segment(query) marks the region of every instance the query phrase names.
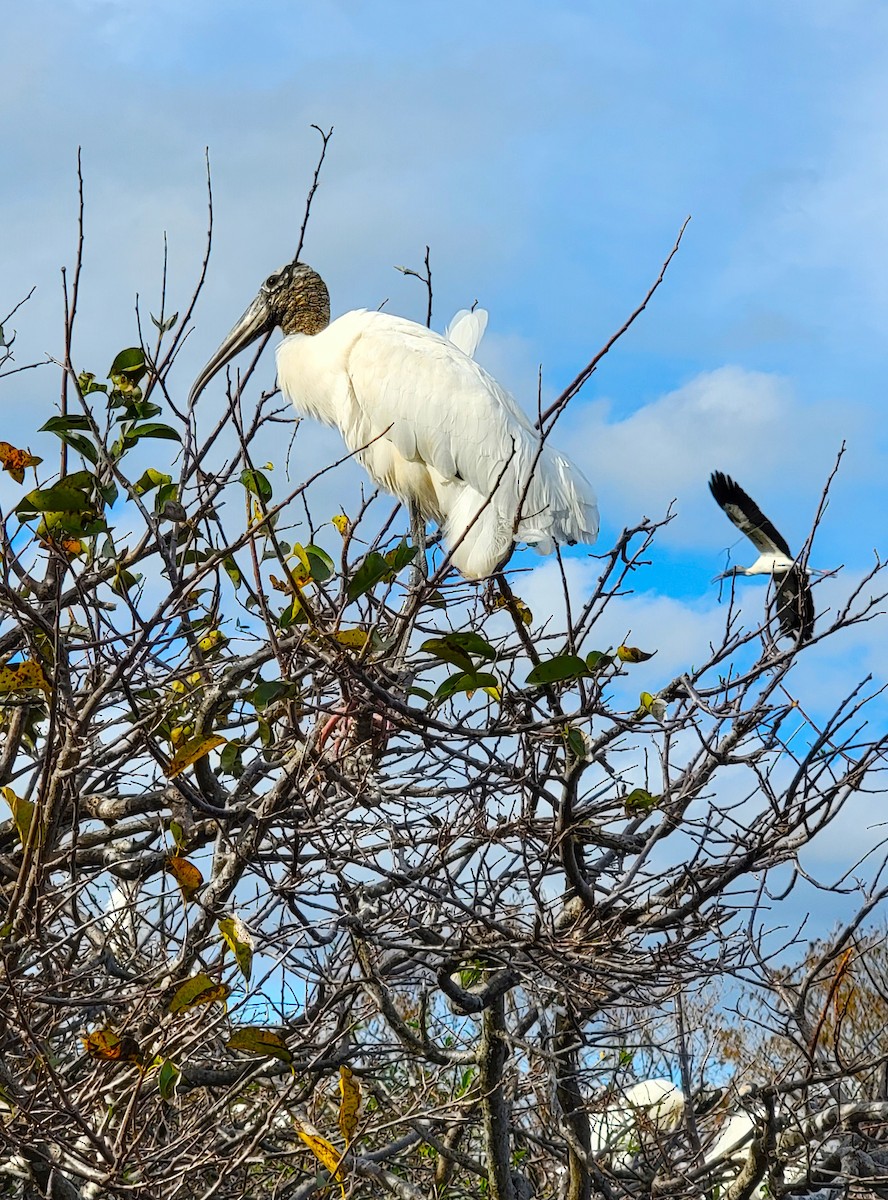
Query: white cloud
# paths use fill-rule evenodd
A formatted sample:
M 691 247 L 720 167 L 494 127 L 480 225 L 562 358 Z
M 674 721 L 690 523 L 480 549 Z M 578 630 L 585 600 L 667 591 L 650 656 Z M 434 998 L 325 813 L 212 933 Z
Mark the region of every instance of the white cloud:
M 869 442 L 863 435 L 865 414 L 852 404 L 801 403 L 788 380 L 780 376 L 733 365 L 698 374 L 684 385 L 620 418 L 606 400 L 574 408 L 558 432 L 562 441 L 599 490 L 603 513 L 612 527 L 632 523 L 643 515 L 660 518 L 674 499 L 679 516 L 662 534 L 663 543 L 699 548 L 734 543 L 736 534 L 723 518 L 718 518 L 707 489 L 709 473 L 718 468 L 734 476 L 776 521 L 778 506 L 805 521 L 795 541 L 806 536 L 824 483 L 844 437 L 853 439 L 849 457 L 858 469 L 868 461 Z

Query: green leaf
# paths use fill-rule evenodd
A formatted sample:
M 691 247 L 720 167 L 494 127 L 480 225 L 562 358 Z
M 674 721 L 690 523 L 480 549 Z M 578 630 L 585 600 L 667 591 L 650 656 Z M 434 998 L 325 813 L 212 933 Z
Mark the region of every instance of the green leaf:
M 116 592 L 122 595 L 127 593 L 129 589 L 137 585 L 142 580 L 142 575 L 138 573 L 133 573 L 129 571 L 118 567 L 112 580 L 109 586 Z
M 95 512 L 93 502 L 83 491 L 66 480 L 47 488 L 38 488 L 27 494 L 20 502 L 15 511 L 20 515 L 41 512 L 86 514 Z
M 174 1098 L 176 1085 L 181 1073 L 171 1060 L 167 1059 L 162 1065 L 158 1075 L 158 1089 L 162 1099 L 168 1103 Z
M 271 483 L 263 472 L 251 469 L 245 469 L 239 477 L 242 484 L 247 490 L 258 497 L 261 501 L 266 502 L 272 497 L 273 491 Z
M 483 638 L 475 632 L 463 632 L 461 633 L 450 633 L 440 638 L 427 639 L 419 648 L 443 661 L 449 662 L 465 671 L 475 671 L 474 657 L 493 662 L 497 656 L 493 647 Z
M 220 765 L 221 773 L 237 779 L 243 774 L 244 770 L 242 759 L 243 745 L 237 740 L 227 742 L 220 755 Z
M 495 675 L 485 672 L 459 672 L 445 679 L 435 692 L 435 699 L 446 699 L 460 692 L 473 692 L 480 689 L 498 689 L 499 682 Z
M 411 563 L 416 556 L 418 551 L 418 547 L 408 545 L 406 540 L 402 540 L 396 548 L 386 553 L 385 558 L 391 569 L 396 573 Z
M 239 588 L 243 581 L 241 573 L 235 561 L 232 557 L 226 557 L 223 561 L 223 566 L 235 589 Z
M 642 788 L 636 788 L 623 799 L 627 815 L 639 815 L 654 809 L 662 798 L 654 795 Z
M 168 1004 L 168 1010 L 172 1013 L 186 1012 L 195 1006 L 219 1001 L 224 1002 L 231 990 L 224 984 L 216 982 L 205 973 L 200 973 L 187 979 L 177 988 Z
M 98 460 L 98 452 L 92 441 L 76 431 L 92 431 L 92 426 L 88 418 L 84 415 L 54 416 L 41 427 L 41 431 L 52 432 L 64 443 L 70 446 L 90 462 L 95 465 Z
M 69 432 L 73 430 L 92 432 L 92 425 L 88 417 L 82 414 L 73 414 L 69 415 L 51 417 L 45 424 L 41 426 L 39 431 L 52 432 L 57 434 Z
M 67 475 L 62 482 L 83 491 L 89 491 L 95 483 L 95 478 L 93 474 L 85 469 L 77 472 L 72 472 Z
M 133 486 L 134 492 L 138 495 L 145 495 L 156 487 L 160 487 L 171 483 L 171 476 L 161 472 L 153 468 L 147 468 Z
M 322 583 L 329 579 L 335 572 L 335 567 L 333 561 L 325 551 L 313 544 L 304 547 L 312 581 Z
M 291 697 L 296 694 L 296 684 L 282 680 L 262 680 L 254 690 L 250 698 L 253 705 L 257 710 L 264 709 L 275 700 L 284 696 Z
M 116 501 L 119 495 L 117 485 L 112 480 L 105 484 L 99 484 L 98 489 L 99 493 L 103 501 L 106 506 L 112 506 Z
M 449 647 L 443 639 L 429 639 L 421 645 L 420 649 L 433 656 L 458 668 L 462 673 L 473 673 L 475 669 L 475 664 L 472 658 L 457 647 Z
M 293 1054 L 287 1047 L 280 1035 L 276 1032 L 255 1027 L 241 1027 L 235 1031 L 225 1044 L 228 1048 L 259 1056 L 271 1056 L 290 1064 L 293 1060 Z
M 253 941 L 246 929 L 237 918 L 226 917 L 218 921 L 218 927 L 224 941 L 233 952 L 239 969 L 245 981 L 249 983 L 251 972 L 253 956 Z
M 530 686 L 560 682 L 577 679 L 586 674 L 587 669 L 586 662 L 582 659 L 575 655 L 568 654 L 557 656 L 549 660 L 542 662 L 533 668 L 527 677 L 526 684 Z
M 290 629 L 294 624 L 301 625 L 307 624 L 307 616 L 298 595 L 295 595 L 293 599 L 281 613 L 278 620 L 279 625 L 281 629 Z M 249 607 L 249 600 L 247 604 Z
M 156 422 L 149 422 L 145 424 L 133 426 L 125 435 L 126 441 L 134 443 L 142 438 L 150 438 L 174 441 L 181 441 L 180 435 L 171 427 L 165 424 Z
M 605 652 L 592 650 L 586 656 L 586 663 L 588 671 L 595 671 L 603 668 L 613 663 L 613 656 Z
M 586 744 L 585 739 L 581 730 L 575 727 L 569 727 L 566 731 L 566 738 L 567 744 L 574 757 L 580 760 L 584 760 L 586 756 Z
M 372 589 L 382 580 L 390 577 L 392 569 L 390 565 L 383 556 L 374 551 L 366 556 L 349 582 L 347 590 L 348 601 L 353 601 Z
M 161 406 L 145 400 L 131 400 L 128 406 L 128 410 L 132 415 L 133 419 L 146 420 L 162 412 Z
M 62 441 L 73 449 L 89 462 L 95 465 L 98 463 L 98 451 L 92 442 L 87 438 L 82 435 L 74 433 L 58 434 Z
M 349 582 L 347 590 L 347 598 L 352 601 L 369 591 L 381 581 L 394 579 L 395 574 L 411 563 L 416 554 L 418 548 L 406 544 L 403 540 L 399 546 L 383 555 L 373 551 L 367 555 Z
M 142 349 L 138 346 L 122 350 L 115 358 L 108 372 L 108 377 L 114 380 L 115 376 L 122 376 L 130 384 L 137 384 L 146 373 L 147 367 Z
M 81 393 L 84 397 L 94 392 L 99 392 L 107 394 L 108 388 L 106 384 L 100 384 L 95 382 L 95 374 L 88 372 L 83 372 L 78 377 L 78 383 Z

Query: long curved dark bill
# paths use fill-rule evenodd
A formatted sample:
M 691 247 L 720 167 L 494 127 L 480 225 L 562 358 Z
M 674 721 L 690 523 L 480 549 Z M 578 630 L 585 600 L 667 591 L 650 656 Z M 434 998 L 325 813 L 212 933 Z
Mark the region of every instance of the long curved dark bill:
M 230 361 L 233 357 L 263 334 L 271 332 L 274 326 L 274 318 L 264 297 L 260 295 L 255 298 L 199 374 L 189 394 L 189 404 L 193 404 L 215 374 Z

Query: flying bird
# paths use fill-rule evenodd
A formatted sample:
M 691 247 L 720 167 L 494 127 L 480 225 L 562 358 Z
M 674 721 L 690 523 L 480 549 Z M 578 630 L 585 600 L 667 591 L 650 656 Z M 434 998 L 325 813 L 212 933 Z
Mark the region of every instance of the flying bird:
M 285 336 L 276 351 L 278 384 L 299 413 L 339 429 L 346 444 L 374 481 L 408 505 L 412 522 L 432 519 L 441 526 L 452 565 L 467 579 L 485 579 L 506 564 L 517 541 L 532 545 L 540 553 L 551 553 L 556 543 L 594 542 L 600 527 L 596 499 L 589 482 L 572 462 L 542 439 L 516 401 L 471 358 L 486 325 L 486 313 L 458 314 L 450 328 L 451 340 L 411 321 L 378 311 L 354 310 L 330 322 L 329 292 L 318 273 L 296 260 L 267 277 L 258 294 L 199 375 L 191 391 L 192 403 L 223 365 L 253 341 L 279 326 Z
M 715 500 L 733 523 L 752 543 L 759 552 L 759 558 L 749 567 L 734 566 L 716 577 L 720 579 L 740 575 L 746 576 L 764 574 L 773 576 L 776 588 L 777 614 L 782 633 L 801 644 L 812 636 L 815 613 L 807 571 L 796 562 L 784 538 L 749 496 L 731 477 L 717 471 L 710 476 L 709 487 Z

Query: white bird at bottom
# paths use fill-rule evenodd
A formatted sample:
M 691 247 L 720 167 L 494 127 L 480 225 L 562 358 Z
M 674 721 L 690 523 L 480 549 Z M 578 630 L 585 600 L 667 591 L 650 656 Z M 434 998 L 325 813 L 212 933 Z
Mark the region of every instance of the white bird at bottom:
M 467 579 L 485 579 L 504 566 L 518 541 L 531 545 L 540 553 L 551 553 L 556 543 L 593 543 L 600 527 L 595 493 L 579 469 L 564 455 L 547 445 L 513 398 L 460 347 L 475 351 L 487 314 L 459 314 L 451 326 L 453 341 L 409 320 L 378 311 L 355 310 L 330 322 L 329 294 L 321 277 L 305 264 L 294 261 L 268 277 L 252 303 L 201 372 L 191 391 L 192 403 L 217 371 L 250 343 L 279 326 L 286 336 L 276 350 L 279 386 L 298 412 L 339 429 L 345 442 L 375 482 L 407 504 L 412 513 L 440 524 L 452 565 Z

